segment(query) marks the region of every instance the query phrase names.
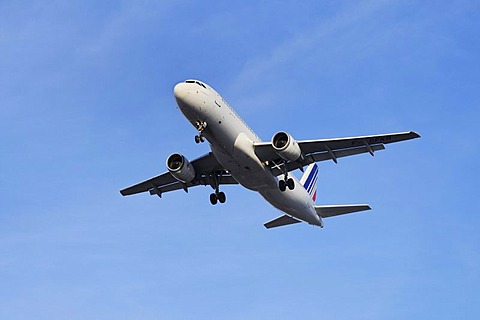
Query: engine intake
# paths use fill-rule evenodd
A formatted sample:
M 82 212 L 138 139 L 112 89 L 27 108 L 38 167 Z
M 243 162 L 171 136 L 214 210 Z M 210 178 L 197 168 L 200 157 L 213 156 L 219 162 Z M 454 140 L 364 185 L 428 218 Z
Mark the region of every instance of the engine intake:
M 174 153 L 168 157 L 166 162 L 167 168 L 171 175 L 176 179 L 181 182 L 185 183 L 190 182 L 195 178 L 196 174 L 195 170 L 192 164 L 182 155 L 178 153 Z
M 283 159 L 289 161 L 297 161 L 301 157 L 302 153 L 300 148 L 296 140 L 292 136 L 285 132 L 281 131 L 275 134 L 272 139 L 272 145 L 277 154 Z

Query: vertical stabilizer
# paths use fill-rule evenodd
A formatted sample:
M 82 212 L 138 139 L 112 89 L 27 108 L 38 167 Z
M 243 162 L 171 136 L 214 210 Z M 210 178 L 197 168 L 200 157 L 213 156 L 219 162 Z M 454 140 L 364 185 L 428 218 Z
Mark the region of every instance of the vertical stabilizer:
M 318 174 L 318 165 L 315 163 L 313 163 L 308 166 L 301 179 L 300 182 L 304 187 L 307 191 L 313 200 L 314 201 L 316 201 L 317 184 Z

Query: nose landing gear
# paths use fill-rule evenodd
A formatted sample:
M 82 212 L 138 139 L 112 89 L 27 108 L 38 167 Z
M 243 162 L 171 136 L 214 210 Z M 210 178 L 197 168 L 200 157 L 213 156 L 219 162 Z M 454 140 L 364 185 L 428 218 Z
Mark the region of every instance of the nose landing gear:
M 201 142 L 204 142 L 205 140 L 204 136 L 202 135 L 196 135 L 195 137 L 195 141 L 197 144 Z
M 205 121 L 201 121 L 199 120 L 195 122 L 195 126 L 199 133 L 200 134 L 195 136 L 195 141 L 197 144 L 205 141 L 205 136 L 204 138 L 203 132 L 206 128 L 207 127 L 207 123 Z

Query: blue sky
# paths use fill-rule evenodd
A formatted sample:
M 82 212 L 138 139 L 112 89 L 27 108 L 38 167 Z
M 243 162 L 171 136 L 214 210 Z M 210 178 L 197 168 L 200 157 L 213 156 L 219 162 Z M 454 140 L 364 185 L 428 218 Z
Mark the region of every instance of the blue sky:
M 471 319 L 479 316 L 480 262 L 479 214 L 476 204 L 479 186 L 480 50 L 480 5 L 475 1 L 281 1 L 107 1 L 0 1 L 0 318 L 5 319 L 252 319 L 330 318 L 343 319 Z M 370 203 L 372 211 L 327 220 L 324 230 L 303 224 L 266 231 L 262 224 L 280 214 L 259 196 L 239 187 L 226 186 L 227 204 L 213 207 L 207 199 L 211 189 L 199 187 L 188 192 L 170 193 L 161 199 L 144 195 L 121 198 L 118 189 L 165 171 L 164 161 L 169 154 L 179 151 L 191 159 L 208 151 L 208 146 L 194 144 L 195 131 L 175 107 L 172 86 L 188 78 L 199 78 L 217 89 L 265 141 L 279 130 L 286 130 L 299 140 L 416 130 L 423 138 L 394 145 L 372 157 L 365 155 L 320 164 L 318 199 L 319 204 Z

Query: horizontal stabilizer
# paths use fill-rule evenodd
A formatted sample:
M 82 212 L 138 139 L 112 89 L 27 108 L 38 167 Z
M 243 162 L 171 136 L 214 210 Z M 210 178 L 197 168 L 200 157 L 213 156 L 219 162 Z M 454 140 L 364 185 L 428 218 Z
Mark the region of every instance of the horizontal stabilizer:
M 268 222 L 263 225 L 267 228 L 267 229 L 277 227 L 291 224 L 300 223 L 301 221 L 287 215 L 283 215 Z
M 319 206 L 315 206 L 316 213 L 322 218 L 326 218 L 334 216 L 352 213 L 367 210 L 371 210 L 370 206 L 366 204 L 356 204 L 354 205 L 333 205 Z

